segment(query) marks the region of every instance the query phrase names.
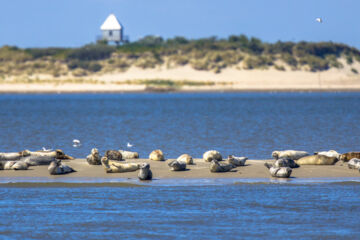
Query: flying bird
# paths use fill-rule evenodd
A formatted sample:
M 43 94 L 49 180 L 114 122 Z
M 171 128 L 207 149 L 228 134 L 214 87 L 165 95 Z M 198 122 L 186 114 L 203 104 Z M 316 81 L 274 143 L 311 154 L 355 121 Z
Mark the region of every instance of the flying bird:
M 80 140 L 76 139 L 73 139 L 73 147 L 80 147 L 81 145 L 81 144 Z
M 128 148 L 130 148 L 134 146 L 128 142 L 127 145 Z
M 323 22 L 322 18 L 316 18 L 315 20 L 320 23 L 322 23 Z

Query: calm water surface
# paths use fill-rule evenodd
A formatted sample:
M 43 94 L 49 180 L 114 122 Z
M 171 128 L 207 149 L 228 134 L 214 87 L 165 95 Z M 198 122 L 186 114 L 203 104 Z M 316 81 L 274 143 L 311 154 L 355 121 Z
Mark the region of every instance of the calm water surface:
M 100 94 L 58 95 L 0 95 L 0 151 L 19 151 L 24 149 L 59 148 L 76 157 L 85 157 L 94 146 L 101 150 L 125 148 L 128 141 L 134 145 L 134 149 L 144 158 L 155 148 L 161 148 L 170 159 L 186 152 L 198 158 L 208 149 L 217 149 L 225 155 L 230 154 L 242 155 L 257 159 L 268 158 L 274 149 L 294 149 L 316 151 L 334 149 L 340 152 L 360 150 L 360 93 L 258 93 L 220 94 L 122 94 L 104 95 Z M 360 239 L 359 215 L 360 181 L 350 182 L 296 183 L 292 184 L 252 183 L 210 185 L 206 184 L 162 184 L 156 184 L 139 187 L 102 185 L 80 186 L 76 184 L 68 187 L 61 185 L 18 185 L 0 184 L 0 239 L 208 239 Z M 72 148 L 72 141 L 75 137 L 83 142 L 81 148 Z
M 142 157 L 147 157 L 151 151 L 158 148 L 162 149 L 168 158 L 174 158 L 185 152 L 199 158 L 205 150 L 218 149 L 225 157 L 229 154 L 243 155 L 257 159 L 269 158 L 272 151 L 276 149 L 297 149 L 311 152 L 316 151 L 334 149 L 340 152 L 359 150 L 360 134 L 360 93 L 257 93 L 213 94 L 93 94 L 53 95 L 0 95 L 0 151 L 19 151 L 25 149 L 37 150 L 43 147 L 52 148 L 60 148 L 77 157 L 85 157 L 94 146 L 102 152 L 109 149 L 126 148 L 127 141 L 135 145 L 133 150 L 138 151 Z M 83 144 L 81 148 L 72 148 L 73 138 L 80 139 Z

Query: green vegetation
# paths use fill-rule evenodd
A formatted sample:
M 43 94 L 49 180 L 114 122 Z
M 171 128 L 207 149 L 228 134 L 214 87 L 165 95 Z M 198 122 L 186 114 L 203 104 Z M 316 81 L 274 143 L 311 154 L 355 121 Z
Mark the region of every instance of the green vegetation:
M 343 68 L 345 64 L 350 65 L 360 61 L 360 50 L 343 44 L 330 42 L 321 42 L 317 43 L 309 42 L 285 42 L 267 43 L 253 37 L 249 38 L 244 35 L 233 35 L 224 40 L 213 37 L 198 39 L 187 39 L 183 37 L 175 37 L 168 40 L 158 36 L 147 36 L 137 41 L 119 46 L 112 46 L 103 41 L 77 48 L 35 48 L 21 49 L 16 47 L 4 46 L 0 48 L 0 76 L 7 76 L 30 75 L 44 73 L 58 77 L 66 75 L 79 77 L 99 73 L 118 71 L 125 71 L 132 66 L 138 67 L 143 69 L 154 68 L 161 66 L 165 66 L 169 68 L 188 65 L 197 70 L 219 73 L 225 68 L 232 67 L 239 69 L 267 69 L 271 68 L 281 71 L 302 70 L 315 72 L 322 71 L 332 68 Z

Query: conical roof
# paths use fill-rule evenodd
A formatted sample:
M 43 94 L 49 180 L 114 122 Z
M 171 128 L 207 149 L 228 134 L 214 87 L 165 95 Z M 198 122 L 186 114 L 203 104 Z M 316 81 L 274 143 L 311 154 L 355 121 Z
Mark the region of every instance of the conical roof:
M 100 29 L 103 30 L 120 30 L 122 27 L 118 20 L 117 19 L 114 14 L 110 14 L 101 26 Z

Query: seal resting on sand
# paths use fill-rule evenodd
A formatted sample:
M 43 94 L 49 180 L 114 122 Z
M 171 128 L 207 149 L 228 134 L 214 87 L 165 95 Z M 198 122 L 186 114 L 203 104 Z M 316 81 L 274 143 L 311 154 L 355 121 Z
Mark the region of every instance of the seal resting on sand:
M 57 158 L 53 157 L 54 156 L 46 156 L 48 155 L 43 156 L 39 155 L 31 155 L 20 159 L 29 165 L 30 166 L 47 165 L 48 165 Z
M 359 158 L 360 160 L 360 152 L 347 152 L 349 153 L 341 154 L 340 156 L 340 160 L 344 162 L 348 162 L 350 160 L 354 158 Z
M 125 159 L 135 159 L 139 158 L 139 154 L 136 152 L 127 151 L 123 150 L 119 150 L 119 151 L 122 155 L 122 158 Z
M 57 159 L 53 161 L 49 164 L 48 170 L 51 176 L 52 175 L 56 175 L 67 174 L 73 172 L 77 172 L 74 169 L 66 165 L 64 165 L 62 164 L 60 159 Z
M 203 158 L 205 162 L 211 162 L 212 160 L 221 161 L 222 161 L 222 157 L 220 153 L 218 151 L 214 150 L 210 150 L 208 151 L 203 154 Z
M 182 162 L 188 165 L 192 165 L 194 164 L 193 159 L 189 154 L 183 154 L 176 159 L 176 160 L 180 162 Z
M 28 164 L 27 164 L 23 161 L 5 161 L 7 162 L 3 162 L 0 168 L 0 169 L 7 170 L 27 170 L 28 168 Z
M 139 167 L 140 167 L 140 170 L 138 176 L 139 180 L 152 180 L 152 171 L 150 169 L 150 164 L 148 163 L 141 163 Z
M 338 158 L 336 157 L 328 157 L 324 155 L 310 155 L 312 156 L 307 156 L 294 161 L 299 165 L 334 165 L 338 160 Z
M 351 169 L 359 169 L 360 172 L 360 159 L 356 158 L 351 159 L 348 163 L 348 168 Z
M 141 164 L 135 163 L 121 163 L 113 160 L 109 160 L 107 157 L 103 157 L 101 160 L 102 165 L 107 173 L 117 173 L 130 172 L 138 170 L 140 166 L 139 165 Z
M 339 159 L 341 155 L 342 154 L 340 154 L 334 150 L 330 150 L 328 151 L 315 152 L 314 154 L 317 155 L 323 155 L 329 157 L 336 157 L 339 161 Z
M 23 151 L 21 152 L 8 152 L 10 153 L 2 152 L 0 154 L 0 161 L 10 161 L 19 160 L 24 156 L 24 152 Z M 27 153 L 26 155 L 28 155 Z
M 309 155 L 309 153 L 304 151 L 288 150 L 284 150 L 286 151 L 273 151 L 272 153 L 272 157 L 275 159 L 283 159 L 296 160 Z
M 221 164 L 216 160 L 212 160 L 210 164 L 210 171 L 213 172 L 227 172 L 231 170 L 236 167 L 234 165 L 225 163 Z
M 115 150 L 107 150 L 104 157 L 105 157 L 109 160 L 111 160 L 122 161 L 123 159 L 122 160 L 122 155 L 119 151 Z
M 149 156 L 149 159 L 155 161 L 163 161 L 165 160 L 163 152 L 161 150 L 157 149 L 157 150 L 152 151 Z
M 93 148 L 91 151 L 91 154 L 88 155 L 86 159 L 89 165 L 101 165 L 101 157 L 97 148 Z
M 238 157 L 231 155 L 229 155 L 227 160 L 229 164 L 231 164 L 235 166 L 245 166 L 245 163 L 248 158 L 246 157 Z
M 186 170 L 186 164 L 185 162 L 181 162 L 176 160 L 174 160 L 170 162 L 169 161 L 168 166 L 169 166 L 171 171 L 182 171 Z
M 275 161 L 274 164 L 268 163 L 263 164 L 268 168 L 273 167 L 278 167 L 276 168 L 283 167 L 298 168 L 299 166 L 300 165 L 296 164 L 294 160 L 284 159 L 279 159 Z
M 265 165 L 269 170 L 270 173 L 272 177 L 283 178 L 289 178 L 292 172 L 292 169 L 289 167 L 277 167 Z
M 46 157 L 59 159 L 66 160 L 73 160 L 74 158 L 70 156 L 65 154 L 61 149 L 57 149 L 54 151 L 33 151 L 25 150 L 21 153 L 25 156 L 38 157 Z

